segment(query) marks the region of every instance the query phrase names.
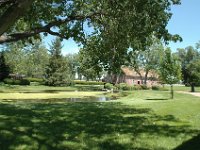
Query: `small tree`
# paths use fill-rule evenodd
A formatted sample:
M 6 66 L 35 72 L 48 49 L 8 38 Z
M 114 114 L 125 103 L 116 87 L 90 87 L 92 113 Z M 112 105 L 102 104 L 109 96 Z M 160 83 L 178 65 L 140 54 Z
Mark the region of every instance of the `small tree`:
M 177 58 L 173 55 L 172 54 L 170 49 L 168 47 L 165 51 L 164 49 L 163 58 L 161 59 L 160 68 L 160 79 L 165 83 L 170 84 L 171 88 L 171 92 L 170 90 L 171 95 L 171 99 L 173 99 L 174 98 L 173 85 L 174 84 L 179 82 L 181 78 L 181 67 L 180 63 Z
M 4 55 L 4 51 L 3 51 L 1 52 L 0 53 L 0 81 L 2 81 L 7 77 L 8 77 L 10 70 L 9 66 L 6 64 Z
M 46 72 L 45 77 L 46 85 L 52 86 L 56 86 L 65 84 L 70 82 L 71 78 L 69 71 L 67 67 L 67 63 L 61 53 L 62 46 L 61 44 L 61 40 L 58 38 L 56 38 L 52 43 L 52 44 L 50 48 L 50 52 L 51 56 L 50 55 L 49 63 L 46 68 Z

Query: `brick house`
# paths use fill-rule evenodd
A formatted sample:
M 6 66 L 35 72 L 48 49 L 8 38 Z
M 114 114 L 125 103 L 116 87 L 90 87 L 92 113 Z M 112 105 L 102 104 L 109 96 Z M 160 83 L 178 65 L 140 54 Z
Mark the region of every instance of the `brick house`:
M 129 85 L 140 85 L 144 83 L 145 77 L 145 71 L 141 69 L 139 74 L 135 71 L 133 71 L 135 70 L 128 67 L 123 67 L 121 68 L 122 72 L 121 74 L 117 76 L 118 75 L 107 75 L 104 79 L 104 81 L 114 83 L 127 83 Z M 147 86 L 149 86 L 158 85 L 159 83 L 158 77 L 159 77 L 157 73 L 154 71 L 149 71 L 146 78 L 146 82 Z

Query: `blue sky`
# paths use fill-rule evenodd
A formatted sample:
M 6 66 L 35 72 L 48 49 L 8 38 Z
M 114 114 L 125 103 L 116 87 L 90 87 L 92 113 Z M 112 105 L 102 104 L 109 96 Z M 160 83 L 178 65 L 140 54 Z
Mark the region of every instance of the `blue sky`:
M 173 15 L 171 19 L 168 24 L 167 28 L 171 34 L 178 34 L 184 39 L 182 40 L 184 41 L 175 43 L 171 42 L 170 43 L 168 46 L 174 51 L 178 48 L 184 48 L 191 45 L 191 46 L 195 46 L 195 42 L 196 44 L 200 39 L 200 0 L 182 0 L 181 2 L 182 4 L 181 5 L 177 5 L 172 7 L 172 11 Z M 65 39 L 63 42 L 63 49 L 62 51 L 64 55 L 66 54 L 73 53 L 77 53 L 79 49 L 78 45 L 71 39 L 67 41 Z M 51 43 L 51 41 L 53 38 L 52 36 L 48 36 L 48 37 L 45 41 L 45 42 L 47 45 Z
M 171 43 L 170 42 L 169 47 L 174 51 L 178 48 L 184 48 L 191 45 L 191 46 L 195 46 L 195 45 L 199 40 L 200 42 L 200 0 L 182 0 L 182 4 L 177 6 L 173 6 L 172 9 L 173 16 L 172 17 L 168 24 L 167 28 L 171 34 L 178 34 L 183 38 L 183 42 Z

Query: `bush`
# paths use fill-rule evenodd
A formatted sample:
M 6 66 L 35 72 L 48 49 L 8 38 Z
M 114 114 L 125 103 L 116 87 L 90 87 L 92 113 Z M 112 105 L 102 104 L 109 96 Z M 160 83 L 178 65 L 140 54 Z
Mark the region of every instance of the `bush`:
M 101 82 L 91 81 L 77 80 L 74 80 L 74 84 L 87 85 L 104 85 L 105 82 Z
M 141 90 L 142 89 L 141 85 L 134 85 L 134 90 Z
M 23 80 L 17 80 L 21 82 L 18 83 L 21 85 L 30 85 L 30 81 L 26 79 L 21 79 Z
M 109 83 L 106 83 L 105 86 L 105 88 L 109 90 L 114 89 L 114 88 L 113 84 Z
M 169 90 L 165 88 L 160 86 L 152 86 L 152 90 L 167 91 Z
M 116 87 L 120 90 L 131 90 L 131 88 L 128 84 L 124 83 L 119 83 L 121 84 L 117 84 Z
M 13 84 L 13 80 L 9 78 L 7 78 L 2 81 L 6 84 L 8 84 L 12 85 Z
M 152 86 L 152 90 L 159 90 L 161 88 L 158 86 Z
M 4 82 L 5 84 L 14 85 L 30 85 L 30 81 L 26 79 L 17 80 L 13 80 L 13 79 L 6 78 L 5 80 L 4 78 Z
M 142 86 L 141 84 L 141 89 L 144 90 L 148 90 L 149 88 L 147 85 L 143 84 Z

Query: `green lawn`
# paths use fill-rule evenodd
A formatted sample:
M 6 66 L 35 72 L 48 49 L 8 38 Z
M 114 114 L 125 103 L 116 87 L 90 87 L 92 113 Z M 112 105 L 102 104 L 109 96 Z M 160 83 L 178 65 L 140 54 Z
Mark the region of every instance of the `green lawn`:
M 190 92 L 191 91 L 191 87 L 179 86 L 174 86 L 174 90 L 179 91 L 189 91 Z M 200 92 L 200 87 L 195 87 L 195 91 L 198 92 Z
M 0 149 L 3 150 L 11 149 L 16 150 L 39 150 L 37 149 L 46 150 L 80 150 L 123 150 L 127 149 L 148 150 L 172 150 L 170 149 L 196 150 L 200 149 L 200 98 L 185 94 L 175 93 L 175 99 L 173 100 L 168 99 L 170 96 L 168 91 L 147 91 L 130 91 L 128 96 L 116 100 L 104 102 L 92 102 L 88 103 L 80 102 L 73 103 L 69 102 L 55 103 L 29 103 L 21 101 L 17 102 L 0 101 Z M 63 89 L 55 88 L 54 90 L 58 91 Z M 44 87 L 38 87 L 38 92 L 40 88 L 47 89 Z M 4 93 L 0 94 L 5 94 L 6 90 L 4 88 Z M 94 92 L 85 92 L 89 94 Z M 30 95 L 35 93 L 26 93 Z M 22 89 L 20 86 L 18 91 Z M 30 88 L 36 89 L 32 87 L 27 87 Z

